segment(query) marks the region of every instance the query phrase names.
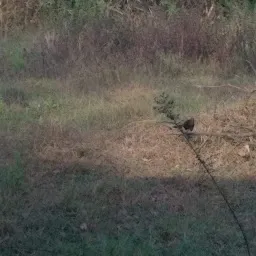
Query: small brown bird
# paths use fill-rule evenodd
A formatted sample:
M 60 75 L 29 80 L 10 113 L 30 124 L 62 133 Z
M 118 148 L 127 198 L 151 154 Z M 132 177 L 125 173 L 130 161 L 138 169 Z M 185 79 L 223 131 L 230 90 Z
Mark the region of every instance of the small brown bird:
M 173 127 L 178 128 L 182 128 L 182 126 L 185 130 L 189 130 L 191 131 L 193 130 L 195 125 L 195 121 L 194 118 L 191 118 L 187 120 L 182 124 L 180 124 L 176 126 Z
M 195 125 L 195 121 L 194 118 L 189 118 L 191 119 L 186 120 L 183 125 L 183 126 L 185 130 L 189 130 L 192 131 L 193 130 Z

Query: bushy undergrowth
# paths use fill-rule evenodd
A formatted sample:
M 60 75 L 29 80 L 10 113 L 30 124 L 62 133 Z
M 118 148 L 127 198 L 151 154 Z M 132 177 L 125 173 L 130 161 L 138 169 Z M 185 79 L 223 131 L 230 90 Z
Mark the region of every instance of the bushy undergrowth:
M 252 8 L 250 10 L 244 5 L 235 4 L 231 6 L 215 4 L 209 5 L 201 4 L 191 1 L 150 1 L 141 6 L 137 1 L 91 1 L 42 1 L 38 0 L 21 2 L 13 0 L 5 4 L 2 9 L 3 17 L 1 30 L 3 36 L 9 36 L 7 40 L 10 41 L 16 28 L 23 27 L 27 32 L 32 23 L 40 27 L 37 33 L 25 39 L 24 34 L 11 44 L 2 42 L 3 49 L 0 56 L 1 74 L 6 76 L 15 75 L 50 77 L 66 77 L 71 74 L 76 77 L 77 83 L 84 82 L 86 77 L 87 84 L 111 85 L 129 80 L 129 75 L 141 73 L 154 76 L 167 74 L 171 76 L 177 76 L 184 71 L 184 66 L 189 61 L 202 62 L 211 66 L 211 71 L 227 75 L 244 72 L 254 72 L 256 65 L 255 22 L 254 24 L 255 14 Z M 177 63 L 183 63 L 180 68 Z

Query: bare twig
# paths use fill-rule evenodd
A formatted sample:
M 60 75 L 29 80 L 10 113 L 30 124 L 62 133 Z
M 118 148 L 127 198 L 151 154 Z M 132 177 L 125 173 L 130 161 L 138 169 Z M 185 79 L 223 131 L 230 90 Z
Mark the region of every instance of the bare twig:
M 230 137 L 234 138 L 235 137 L 240 138 L 247 137 L 256 136 L 256 133 L 240 134 L 224 133 L 205 133 L 189 132 L 184 132 L 185 135 L 194 136 L 207 136 L 211 137 L 209 136 L 218 137 Z M 181 136 L 180 135 L 179 133 L 170 133 L 170 135 L 177 135 Z
M 256 136 L 256 133 L 246 133 L 242 134 L 226 133 L 218 133 L 200 132 L 192 132 L 186 131 L 188 132 L 183 131 L 183 134 L 187 135 L 198 136 L 206 136 L 223 137 L 239 137 L 239 138 L 243 137 L 247 137 Z M 163 125 L 169 128 L 175 128 L 172 125 L 166 124 L 162 122 L 161 122 Z M 178 133 L 169 133 L 172 135 L 176 135 L 180 136 L 182 134 Z
M 184 138 L 187 144 L 191 150 L 194 154 L 196 158 L 203 168 L 205 173 L 210 177 L 214 185 L 226 204 L 232 216 L 240 230 L 243 237 L 245 246 L 247 250 L 248 256 L 252 256 L 251 255 L 249 244 L 244 230 L 242 225 L 238 219 L 235 212 L 226 196 L 219 185 L 218 184 L 215 178 L 211 173 L 208 167 L 205 162 L 200 156 L 198 152 L 194 147 L 190 140 L 191 136 L 188 135 L 194 135 L 197 133 L 190 132 L 186 132 L 184 131 L 182 126 L 179 125 L 178 119 L 179 115 L 178 115 L 174 112 L 175 102 L 170 100 L 168 100 L 168 95 L 162 94 L 161 94 L 158 99 L 156 98 L 155 100 L 157 104 L 158 102 L 159 107 L 155 108 L 160 112 L 158 113 L 163 113 L 169 118 L 170 122 L 160 122 L 171 129 L 174 128 L 173 126 L 179 130 L 180 136 L 181 134 Z M 222 134 L 216 134 L 219 136 L 223 136 L 232 135 L 229 133 L 224 135 Z M 210 134 L 208 133 L 206 134 L 211 136 L 214 134 Z
M 242 91 L 247 93 L 250 92 L 248 88 L 242 88 L 234 85 L 228 84 L 224 85 L 214 86 L 207 86 L 197 85 L 193 85 L 191 86 L 196 87 L 200 89 L 209 88 L 220 88 L 229 87 Z
M 183 128 L 178 128 L 179 131 L 184 138 L 187 144 L 195 155 L 198 161 L 199 161 L 205 172 L 211 179 L 214 185 L 222 197 L 226 204 L 232 216 L 240 230 L 244 240 L 245 248 L 246 246 L 248 256 L 251 256 L 251 253 L 248 240 L 245 232 L 242 225 L 238 219 L 234 210 L 231 205 L 226 196 L 218 184 L 214 177 L 211 173 L 205 162 L 200 156 L 197 152 L 193 145 L 190 141 L 188 136 L 187 135 L 182 129 Z M 177 123 L 174 119 L 174 124 L 177 125 Z

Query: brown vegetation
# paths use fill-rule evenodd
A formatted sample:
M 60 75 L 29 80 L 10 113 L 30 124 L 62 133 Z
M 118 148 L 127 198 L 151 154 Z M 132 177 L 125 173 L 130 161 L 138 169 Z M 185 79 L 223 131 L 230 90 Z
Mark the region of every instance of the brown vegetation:
M 78 1 L 49 1 L 47 6 L 43 1 L 31 0 L 21 1 L 1 1 L 0 16 L 0 27 L 2 35 L 0 54 L 0 206 L 0 254 L 5 255 L 85 255 L 144 255 L 243 255 L 242 241 L 221 198 L 202 169 L 196 158 L 177 129 L 160 121 L 164 117 L 153 111 L 154 96 L 166 90 L 177 103 L 175 111 L 183 117 L 194 116 L 195 122 L 191 142 L 225 191 L 248 235 L 252 252 L 255 253 L 255 151 L 255 119 L 256 107 L 254 98 L 256 57 L 254 13 L 236 5 L 229 9 L 217 5 L 218 1 L 102 1 L 80 1 L 81 6 L 77 6 Z
M 248 15 L 241 9 L 234 9 L 231 16 L 227 18 L 222 15 L 204 16 L 200 8 L 179 9 L 166 18 L 166 11 L 163 6 L 152 9 L 150 13 L 145 12 L 135 15 L 121 15 L 117 14 L 107 15 L 97 20 L 87 21 L 86 26 L 76 27 L 72 24 L 66 26 L 62 29 L 55 28 L 51 29 L 42 29 L 40 34 L 29 43 L 20 57 L 24 63 L 21 72 L 27 75 L 46 76 L 64 76 L 72 74 L 81 77 L 81 72 L 89 76 L 95 72 L 100 73 L 108 67 L 111 71 L 112 80 L 119 82 L 122 77 L 121 70 L 137 70 L 141 69 L 156 74 L 163 72 L 170 72 L 170 55 L 174 55 L 184 60 L 198 61 L 211 64 L 214 72 L 220 72 L 228 75 L 244 71 L 254 72 L 256 63 L 254 40 L 255 29 L 253 12 Z M 37 13 L 38 2 L 32 1 L 23 6 L 9 9 L 23 12 L 16 17 L 21 17 L 26 20 L 30 19 L 32 9 Z M 13 66 L 8 61 L 8 52 L 2 55 L 1 62 L 4 67 L 1 71 L 7 73 Z M 179 70 L 174 71 L 173 75 L 179 74 Z M 210 7 L 205 7 L 208 12 Z M 15 5 L 15 1 L 9 3 Z M 19 23 L 19 19 L 13 19 Z M 1 11 L 6 14 L 5 9 Z

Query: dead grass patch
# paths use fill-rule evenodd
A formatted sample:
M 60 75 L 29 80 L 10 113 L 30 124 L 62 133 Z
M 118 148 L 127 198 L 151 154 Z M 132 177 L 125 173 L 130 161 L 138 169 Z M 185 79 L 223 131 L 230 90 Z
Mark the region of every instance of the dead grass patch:
M 70 162 L 88 163 L 100 166 L 104 165 L 113 166 L 117 169 L 122 170 L 129 176 L 146 176 L 161 177 L 172 176 L 179 172 L 185 175 L 197 175 L 200 168 L 195 157 L 186 144 L 183 138 L 171 133 L 176 133 L 175 129 L 169 131 L 169 128 L 156 124 L 144 122 L 135 122 L 120 129 L 116 129 L 111 131 L 83 132 L 75 135 L 75 138 L 65 135 L 60 137 L 60 131 L 56 129 L 56 137 L 53 133 L 51 140 L 50 136 L 51 133 L 47 132 L 48 143 L 38 143 L 42 146 L 37 150 L 38 156 L 46 159 L 55 160 L 72 163 Z M 193 139 L 195 147 L 199 150 L 201 156 L 215 171 L 217 175 L 230 176 L 237 175 L 243 177 L 251 175 L 255 164 L 255 137 L 240 137 L 235 135 L 247 134 L 254 130 L 255 122 L 255 110 L 256 106 L 253 102 L 245 108 L 241 102 L 237 107 L 223 109 L 214 114 L 198 114 L 196 117 L 196 132 L 206 132 L 213 135 L 197 137 Z M 250 150 L 250 157 L 248 158 L 239 155 L 239 150 L 247 144 L 249 144 Z M 217 133 L 226 133 L 231 135 L 229 136 L 219 137 L 213 136 Z M 38 138 L 43 137 L 40 134 Z

